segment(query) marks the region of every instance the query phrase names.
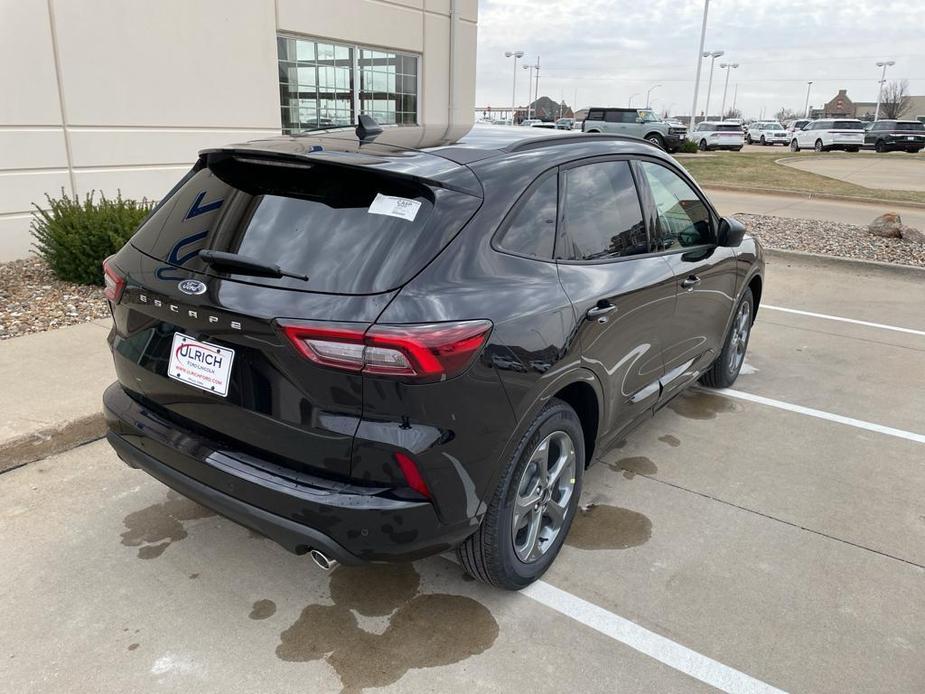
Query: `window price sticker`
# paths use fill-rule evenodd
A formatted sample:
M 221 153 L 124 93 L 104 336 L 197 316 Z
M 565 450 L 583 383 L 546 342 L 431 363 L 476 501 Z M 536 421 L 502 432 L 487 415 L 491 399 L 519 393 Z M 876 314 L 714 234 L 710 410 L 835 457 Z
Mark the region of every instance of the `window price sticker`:
M 404 198 L 384 195 L 380 193 L 376 197 L 368 209 L 368 213 L 395 217 L 409 221 L 414 221 L 421 206 L 420 202 L 415 200 Z

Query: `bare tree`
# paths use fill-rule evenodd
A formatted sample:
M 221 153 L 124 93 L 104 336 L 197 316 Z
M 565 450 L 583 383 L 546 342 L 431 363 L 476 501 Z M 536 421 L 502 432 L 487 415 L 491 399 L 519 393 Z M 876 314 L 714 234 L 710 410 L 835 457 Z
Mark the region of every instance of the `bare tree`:
M 729 108 L 723 115 L 723 119 L 742 119 L 742 111 L 736 108 Z
M 908 80 L 904 79 L 899 81 L 891 81 L 884 85 L 881 94 L 880 118 L 887 119 L 899 119 L 909 109 L 909 85 Z
M 791 109 L 784 107 L 782 107 L 776 112 L 775 116 L 776 120 L 782 123 L 789 120 L 793 120 L 799 117 L 796 112 Z

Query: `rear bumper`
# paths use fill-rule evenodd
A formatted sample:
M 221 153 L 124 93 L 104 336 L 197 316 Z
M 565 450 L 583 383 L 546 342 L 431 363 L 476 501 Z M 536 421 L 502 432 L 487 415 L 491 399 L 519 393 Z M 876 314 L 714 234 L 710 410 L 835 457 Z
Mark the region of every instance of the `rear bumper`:
M 359 564 L 374 561 L 406 561 L 438 553 L 457 545 L 477 528 L 475 520 L 452 526 L 441 523 L 431 503 L 400 498 L 389 489 L 378 487 L 360 487 L 284 470 L 267 461 L 257 459 L 245 453 L 227 450 L 221 445 L 156 414 L 126 393 L 119 383 L 114 383 L 104 392 L 103 403 L 108 426 L 107 440 L 122 460 L 132 467 L 142 469 L 169 487 L 241 525 L 257 530 L 293 553 L 302 554 L 314 548 L 344 564 Z

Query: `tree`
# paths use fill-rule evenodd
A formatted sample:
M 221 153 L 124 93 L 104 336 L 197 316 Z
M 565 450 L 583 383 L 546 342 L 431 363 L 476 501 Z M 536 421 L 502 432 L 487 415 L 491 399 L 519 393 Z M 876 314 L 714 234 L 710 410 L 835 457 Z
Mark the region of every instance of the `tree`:
M 780 122 L 797 119 L 798 117 L 797 113 L 791 109 L 785 107 L 781 107 L 775 114 L 775 118 Z
M 909 85 L 908 80 L 904 79 L 903 80 L 890 82 L 884 85 L 881 94 L 881 101 L 879 117 L 885 119 L 899 119 L 909 109 Z
M 742 119 L 742 111 L 738 109 L 734 108 L 729 108 L 723 116 L 724 119 Z

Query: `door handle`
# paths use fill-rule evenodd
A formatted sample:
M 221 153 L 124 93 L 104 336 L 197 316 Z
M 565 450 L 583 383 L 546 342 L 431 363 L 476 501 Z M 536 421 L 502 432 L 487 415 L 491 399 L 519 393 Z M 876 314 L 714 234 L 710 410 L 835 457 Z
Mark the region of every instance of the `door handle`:
M 691 275 L 685 279 L 681 283 L 681 287 L 688 291 L 692 291 L 694 287 L 701 283 L 701 279 L 695 275 Z
M 591 320 L 597 319 L 601 323 L 607 322 L 607 315 L 618 308 L 614 305 L 609 303 L 599 303 L 599 304 L 589 309 L 586 314 L 588 319 Z

